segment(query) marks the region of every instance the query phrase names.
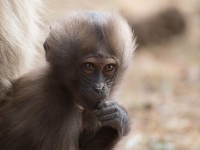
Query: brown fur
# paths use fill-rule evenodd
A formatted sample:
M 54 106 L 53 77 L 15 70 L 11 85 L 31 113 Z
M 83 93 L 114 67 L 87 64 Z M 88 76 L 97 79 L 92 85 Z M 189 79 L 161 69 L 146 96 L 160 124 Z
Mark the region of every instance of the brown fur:
M 81 107 L 78 102 L 83 100 L 80 94 L 78 83 L 79 81 L 79 71 L 76 70 L 76 66 L 80 60 L 81 55 L 87 51 L 92 54 L 95 50 L 91 46 L 90 39 L 94 39 L 102 41 L 103 36 L 106 38 L 106 45 L 102 45 L 100 52 L 110 53 L 119 59 L 119 71 L 113 85 L 113 90 L 107 99 L 112 99 L 115 94 L 115 87 L 119 82 L 130 62 L 132 58 L 132 54 L 134 50 L 134 42 L 131 31 L 126 22 L 118 15 L 106 13 L 89 13 L 74 13 L 61 22 L 58 23 L 51 28 L 51 32 L 44 45 L 46 50 L 46 56 L 49 63 L 35 71 L 26 75 L 15 82 L 13 88 L 13 92 L 6 100 L 0 111 L 1 116 L 0 125 L 0 146 L 2 150 L 95 150 L 108 150 L 112 149 L 122 136 L 129 132 L 129 122 L 126 123 L 127 127 L 126 131 L 118 133 L 118 130 L 107 126 L 102 126 L 93 111 Z M 125 109 L 122 109 L 123 114 L 127 117 Z M 103 32 L 99 32 L 100 28 Z M 97 24 L 101 27 L 96 27 Z M 116 105 L 121 109 L 121 106 Z M 99 16 L 95 15 L 102 14 Z M 102 33 L 105 35 L 100 35 Z

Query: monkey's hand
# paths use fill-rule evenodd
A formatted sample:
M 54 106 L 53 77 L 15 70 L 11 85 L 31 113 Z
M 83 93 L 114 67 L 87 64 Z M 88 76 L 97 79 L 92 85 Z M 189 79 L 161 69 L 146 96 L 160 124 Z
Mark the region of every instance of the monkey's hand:
M 100 103 L 95 111 L 95 113 L 100 122 L 101 122 L 102 126 L 108 126 L 113 128 L 117 130 L 119 134 L 120 135 L 125 136 L 123 135 L 127 135 L 130 130 L 130 119 L 129 119 L 127 111 L 121 106 L 116 102 L 114 101 L 105 101 L 101 103 Z

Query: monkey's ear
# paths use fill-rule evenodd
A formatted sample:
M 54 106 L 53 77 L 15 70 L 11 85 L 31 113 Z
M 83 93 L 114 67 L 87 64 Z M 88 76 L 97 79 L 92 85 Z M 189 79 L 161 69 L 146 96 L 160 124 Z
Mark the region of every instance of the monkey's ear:
M 49 49 L 48 42 L 47 42 L 49 37 L 47 37 L 43 45 L 44 49 L 45 49 L 45 53 L 47 53 Z M 51 33 L 52 27 L 50 26 L 49 30 L 50 28 L 50 35 Z
M 47 62 L 49 59 L 49 46 L 47 42 L 47 38 L 45 42 L 44 42 L 43 46 L 45 50 L 45 55 Z

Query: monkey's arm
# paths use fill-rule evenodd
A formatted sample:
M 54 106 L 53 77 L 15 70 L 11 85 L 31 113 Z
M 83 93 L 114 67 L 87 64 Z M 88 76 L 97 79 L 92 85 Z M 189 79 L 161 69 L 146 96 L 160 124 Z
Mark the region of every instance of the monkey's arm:
M 108 150 L 112 149 L 117 142 L 118 142 L 121 137 L 127 135 L 130 130 L 130 122 L 127 111 L 121 106 L 116 103 L 118 102 L 110 101 L 105 101 L 107 102 L 102 102 L 98 107 L 98 108 L 95 112 L 95 114 L 100 122 L 101 122 L 101 126 L 97 129 L 96 133 L 89 132 L 89 130 L 85 130 L 82 134 L 82 138 L 85 139 L 81 147 L 81 150 L 93 150 L 95 147 L 95 150 Z M 93 137 L 89 139 L 86 138 L 89 137 Z

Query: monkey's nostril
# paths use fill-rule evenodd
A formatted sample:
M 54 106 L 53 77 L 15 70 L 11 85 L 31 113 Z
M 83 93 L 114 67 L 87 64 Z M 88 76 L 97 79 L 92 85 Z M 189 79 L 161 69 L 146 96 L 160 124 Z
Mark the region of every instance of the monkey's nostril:
M 102 88 L 99 88 L 93 87 L 93 90 L 98 94 L 100 94 L 102 92 Z

